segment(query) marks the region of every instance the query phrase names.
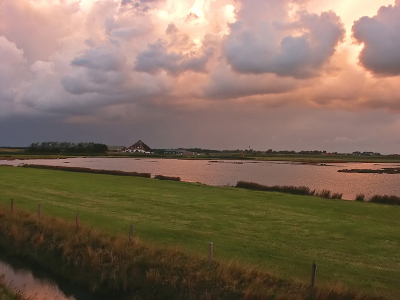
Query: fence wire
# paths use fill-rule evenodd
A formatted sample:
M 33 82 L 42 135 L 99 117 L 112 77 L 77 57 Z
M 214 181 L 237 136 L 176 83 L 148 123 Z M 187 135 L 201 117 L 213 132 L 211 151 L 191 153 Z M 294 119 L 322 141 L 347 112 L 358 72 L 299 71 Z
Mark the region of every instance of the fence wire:
M 221 257 L 218 253 L 227 251 L 234 252 L 241 252 L 245 251 L 247 253 L 256 255 L 260 257 L 259 261 L 261 264 L 266 261 L 260 259 L 267 257 L 277 259 L 291 263 L 295 263 L 298 265 L 303 265 L 305 271 L 308 267 L 311 271 L 311 266 L 313 262 L 317 263 L 318 274 L 323 273 L 323 270 L 329 270 L 338 272 L 340 274 L 349 275 L 349 273 L 344 273 L 343 268 L 336 267 L 324 262 L 318 262 L 318 259 L 307 258 L 308 261 L 291 258 L 269 253 L 267 252 L 272 250 L 266 246 L 266 252 L 252 250 L 245 246 L 225 246 L 222 241 L 222 245 L 219 249 L 218 237 L 214 235 L 209 237 L 209 241 L 206 240 L 206 238 L 200 239 L 183 235 L 180 233 L 174 233 L 170 231 L 163 230 L 162 235 L 170 237 L 174 242 L 178 242 L 179 246 L 184 248 L 191 249 L 189 246 L 179 242 L 181 240 L 189 240 L 197 243 L 200 245 L 204 245 L 204 254 L 208 250 L 209 242 L 212 242 L 213 244 L 213 257 L 217 259 Z M 353 276 L 372 279 L 375 280 L 379 279 L 391 282 L 397 283 L 399 279 L 378 274 L 368 274 L 367 272 L 375 269 L 368 268 L 364 268 L 364 271 L 360 270 L 355 270 L 350 273 Z M 233 259 L 239 262 L 244 261 L 247 263 L 254 264 L 254 262 L 250 260 L 246 261 L 238 256 L 235 257 L 228 257 L 228 259 Z M 310 249 L 315 248 L 315 245 L 309 245 L 302 243 Z M 15 207 L 15 202 L 12 200 L 11 209 Z M 7 209 L 7 205 L 2 204 L 3 209 Z M 139 225 L 135 224 L 135 233 L 137 230 Z M 43 206 L 39 204 L 39 211 Z M 129 225 L 127 228 L 127 232 L 129 232 Z M 197 249 L 195 253 L 200 253 Z M 79 218 L 82 222 L 82 217 Z M 392 272 L 397 272 L 394 269 Z M 35 213 L 38 213 L 37 209 Z M 386 270 L 385 272 L 391 272 Z M 9 205 L 8 209 L 10 209 Z

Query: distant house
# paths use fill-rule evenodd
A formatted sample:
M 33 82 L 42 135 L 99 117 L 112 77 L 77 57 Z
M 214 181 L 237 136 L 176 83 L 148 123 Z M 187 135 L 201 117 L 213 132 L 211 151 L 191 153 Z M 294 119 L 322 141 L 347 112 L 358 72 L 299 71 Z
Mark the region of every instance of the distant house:
M 125 152 L 138 153 L 151 153 L 151 148 L 142 141 L 140 140 L 125 149 Z

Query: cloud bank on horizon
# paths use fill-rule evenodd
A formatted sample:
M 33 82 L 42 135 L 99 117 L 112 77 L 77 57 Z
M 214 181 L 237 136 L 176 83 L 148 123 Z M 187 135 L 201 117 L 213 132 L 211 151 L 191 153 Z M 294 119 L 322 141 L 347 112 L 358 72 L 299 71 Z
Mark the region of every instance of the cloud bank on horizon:
M 373 15 L 360 15 L 349 21 L 345 14 L 355 8 L 360 2 L 313 0 L 97 0 L 28 0 L 12 1 L 0 0 L 0 122 L 1 144 L 34 142 L 57 137 L 71 139 L 86 131 L 80 138 L 109 133 L 108 143 L 130 143 L 135 137 L 156 142 L 161 146 L 196 146 L 216 148 L 233 148 L 254 141 L 255 148 L 284 148 L 303 149 L 314 148 L 341 151 L 364 147 L 378 151 L 396 151 L 400 141 L 393 138 L 400 126 L 400 1 L 371 1 L 374 11 Z

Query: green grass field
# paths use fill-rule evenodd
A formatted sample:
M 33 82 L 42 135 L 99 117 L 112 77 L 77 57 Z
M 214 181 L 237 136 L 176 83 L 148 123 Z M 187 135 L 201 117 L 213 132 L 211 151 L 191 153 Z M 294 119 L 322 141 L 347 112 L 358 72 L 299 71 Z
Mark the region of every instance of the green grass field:
M 134 223 L 134 233 L 143 240 L 179 247 L 194 255 L 208 257 L 208 242 L 214 242 L 214 258 L 221 261 L 232 261 L 270 271 L 285 278 L 294 278 L 301 281 L 309 281 L 312 261 L 318 264 L 317 284 L 344 286 L 370 292 L 377 292 L 395 299 L 400 295 L 400 237 L 398 233 L 400 226 L 400 208 L 395 206 L 335 200 L 327 200 L 314 197 L 252 191 L 228 187 L 214 187 L 191 183 L 163 181 L 136 177 L 126 177 L 0 166 L 0 204 L 10 205 L 10 198 L 14 199 L 14 208 L 36 211 L 38 204 L 42 204 L 42 214 L 57 216 L 73 221 L 79 212 L 81 223 L 94 227 L 128 235 L 130 223 Z

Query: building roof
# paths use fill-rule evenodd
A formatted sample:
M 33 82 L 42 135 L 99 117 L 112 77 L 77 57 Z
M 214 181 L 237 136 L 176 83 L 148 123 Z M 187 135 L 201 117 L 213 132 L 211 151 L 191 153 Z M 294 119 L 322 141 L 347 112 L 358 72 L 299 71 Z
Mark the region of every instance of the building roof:
M 138 141 L 132 145 L 127 148 L 130 149 L 139 149 L 147 151 L 151 151 L 151 148 L 143 142 L 140 140 Z

